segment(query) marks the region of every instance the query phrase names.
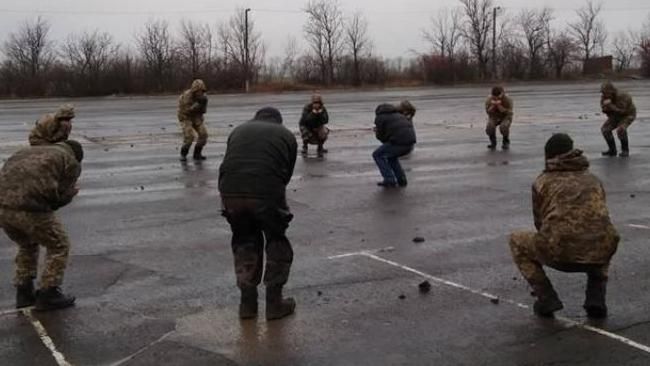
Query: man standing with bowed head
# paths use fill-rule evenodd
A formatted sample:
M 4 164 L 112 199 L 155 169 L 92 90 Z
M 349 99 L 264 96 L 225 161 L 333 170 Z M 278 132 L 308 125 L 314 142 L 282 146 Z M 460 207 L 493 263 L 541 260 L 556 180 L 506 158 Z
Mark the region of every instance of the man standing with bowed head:
M 258 296 L 257 287 L 263 279 L 266 287 L 266 320 L 280 319 L 293 313 L 296 305 L 293 298 L 283 298 L 282 290 L 288 279 L 293 258 L 293 253 L 291 244 L 286 236 L 286 231 L 293 216 L 289 210 L 286 199 L 286 188 L 292 177 L 297 155 L 297 143 L 293 134 L 282 125 L 282 116 L 276 108 L 267 107 L 259 110 L 253 119 L 235 128 L 228 138 L 225 156 L 219 170 L 219 190 L 222 198 L 223 212 L 232 229 L 232 247 L 237 284 L 241 292 L 239 315 L 241 319 L 256 318 L 258 310 Z M 264 254 L 266 250 L 266 266 L 264 266 Z
M 552 317 L 555 311 L 562 309 L 563 305 L 544 271 L 542 266 L 548 266 L 564 272 L 579 272 L 588 274 L 585 301 L 583 307 L 590 318 L 605 318 L 608 312 L 605 299 L 610 260 L 616 251 L 620 238 L 609 217 L 604 188 L 598 178 L 589 172 L 589 163 L 581 151 L 573 148 L 573 140 L 567 134 L 554 134 L 547 142 L 545 148 L 545 170 L 536 180 L 532 189 L 533 212 L 536 232 L 516 232 L 512 234 L 509 243 L 514 261 L 522 274 L 535 292 L 534 313 L 542 317 Z

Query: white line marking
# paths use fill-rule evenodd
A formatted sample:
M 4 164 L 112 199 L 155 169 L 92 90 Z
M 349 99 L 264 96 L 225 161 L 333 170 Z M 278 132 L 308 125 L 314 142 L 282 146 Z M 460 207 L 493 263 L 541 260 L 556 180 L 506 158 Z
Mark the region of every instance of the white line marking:
M 31 309 L 24 310 L 20 310 L 24 316 L 29 319 L 31 323 L 35 329 L 39 337 L 43 343 L 50 352 L 59 366 L 73 366 L 68 362 L 67 362 L 63 354 L 59 352 L 56 348 L 52 339 L 50 338 L 41 322 L 33 316 Z
M 141 354 L 148 349 L 157 344 L 163 341 L 169 336 L 176 331 L 172 330 L 162 336 L 148 345 L 144 346 L 137 351 L 131 355 L 124 358 L 111 364 L 111 366 L 118 366 L 123 364 L 132 360 L 136 357 Z
M 629 224 L 628 227 L 640 229 L 643 229 L 650 230 L 650 226 L 634 224 Z
M 492 300 L 497 299 L 501 302 L 508 303 L 523 309 L 530 309 L 530 306 L 518 302 L 513 300 L 501 298 L 495 295 L 482 291 L 473 289 L 466 286 L 431 275 L 415 269 L 375 255 L 366 251 L 354 253 L 349 253 L 338 256 L 329 257 L 329 259 L 335 259 L 356 256 L 362 256 L 399 268 L 417 275 L 445 285 L 472 293 Z M 614 333 L 589 325 L 585 324 L 563 317 L 556 317 L 557 320 L 570 327 L 577 327 L 609 338 L 620 342 L 629 346 L 650 354 L 650 347 Z
M 0 317 L 14 314 L 18 314 L 22 312 L 24 310 L 33 308 L 34 307 L 29 307 L 27 308 L 18 309 L 4 310 L 0 311 Z

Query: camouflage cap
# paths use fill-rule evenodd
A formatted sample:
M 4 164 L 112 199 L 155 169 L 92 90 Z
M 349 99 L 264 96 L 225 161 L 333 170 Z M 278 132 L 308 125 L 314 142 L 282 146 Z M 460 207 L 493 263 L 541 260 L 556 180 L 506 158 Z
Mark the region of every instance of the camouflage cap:
M 601 85 L 601 93 L 616 93 L 617 91 L 616 87 L 614 86 L 612 82 L 608 80 Z
M 192 83 L 191 87 L 191 91 L 194 92 L 202 91 L 205 92 L 207 91 L 207 88 L 203 80 L 199 79 L 195 79 Z
M 55 113 L 54 118 L 58 120 L 65 119 L 73 119 L 75 116 L 75 110 L 73 105 L 71 104 L 65 104 L 61 106 L 60 106 L 57 112 Z

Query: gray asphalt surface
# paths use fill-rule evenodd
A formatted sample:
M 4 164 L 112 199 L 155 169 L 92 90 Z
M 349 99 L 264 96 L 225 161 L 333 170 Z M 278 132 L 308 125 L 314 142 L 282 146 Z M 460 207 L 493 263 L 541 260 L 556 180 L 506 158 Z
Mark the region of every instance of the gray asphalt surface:
M 207 118 L 211 134 L 206 163 L 181 165 L 177 158 L 180 136 L 175 117 L 176 97 L 72 99 L 78 109 L 72 136 L 85 144 L 86 153 L 78 198 L 58 213 L 68 229 L 73 245 L 64 288 L 78 296 L 76 308 L 29 317 L 13 312 L 14 290 L 11 284 L 16 246 L 0 233 L 0 365 L 58 365 L 64 360 L 75 365 L 650 365 L 649 260 L 650 206 L 650 82 L 633 81 L 617 84 L 634 96 L 640 116 L 630 129 L 632 156 L 628 159 L 599 157 L 604 145 L 599 129 L 604 119 L 598 109 L 599 83 L 515 86 L 508 89 L 516 104 L 510 152 L 487 152 L 485 146 L 483 102 L 489 87 L 470 87 L 364 92 L 324 92 L 332 127 L 326 159 L 300 157 L 288 193 L 295 218 L 288 232 L 295 248 L 295 262 L 286 292 L 298 300 L 296 315 L 270 324 L 263 320 L 240 322 L 237 317 L 238 292 L 234 284 L 229 228 L 220 214 L 216 174 L 230 129 L 248 119 L 262 106 L 273 105 L 282 110 L 286 125 L 296 131 L 298 115 L 309 94 L 211 96 Z M 548 271 L 566 307 L 556 320 L 539 320 L 532 316 L 530 291 L 511 261 L 506 239 L 513 229 L 533 229 L 529 186 L 543 167 L 543 143 L 555 131 L 569 132 L 591 160 L 592 168 L 606 186 L 611 215 L 623 238 L 611 269 L 609 300 L 611 316 L 601 324 L 588 322 L 582 310 L 585 276 Z M 395 102 L 408 97 L 419 110 L 415 118 L 419 142 L 414 153 L 403 162 L 410 180 L 407 189 L 383 191 L 374 185 L 380 177 L 370 155 L 377 144 L 371 131 L 374 107 L 381 102 Z M 25 143 L 30 126 L 41 114 L 52 111 L 65 100 L 0 101 L 0 157 L 4 159 Z M 418 284 L 427 279 L 434 285 L 428 295 L 418 293 Z M 49 338 L 60 355 L 56 358 L 43 340 Z M 426 239 L 422 244 L 412 242 L 417 235 Z

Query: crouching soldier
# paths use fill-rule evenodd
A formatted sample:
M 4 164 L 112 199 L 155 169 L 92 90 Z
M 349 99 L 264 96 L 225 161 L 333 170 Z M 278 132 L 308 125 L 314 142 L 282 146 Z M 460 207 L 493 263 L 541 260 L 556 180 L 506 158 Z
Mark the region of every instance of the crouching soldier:
M 588 171 L 589 163 L 580 150 L 573 149 L 573 142 L 567 134 L 554 134 L 545 145 L 546 168 L 534 183 L 532 191 L 534 219 L 537 232 L 516 232 L 511 235 L 510 246 L 514 261 L 525 278 L 533 289 L 536 299 L 533 309 L 536 314 L 543 317 L 551 317 L 555 311 L 562 309 L 563 305 L 544 271 L 542 266 L 548 266 L 564 272 L 581 272 L 587 274 L 586 298 L 583 306 L 590 318 L 602 318 L 607 316 L 607 308 L 605 298 L 609 264 L 619 242 L 619 235 L 610 220 L 603 187 L 600 181 Z
M 502 150 L 508 150 L 510 145 L 510 129 L 513 118 L 513 103 L 511 98 L 506 95 L 503 87 L 497 86 L 492 88 L 491 94 L 487 99 L 485 103 L 486 111 L 488 115 L 488 120 L 486 128 L 486 134 L 488 135 L 490 142 L 487 149 L 495 150 L 497 145 L 496 127 L 498 126 L 502 136 Z
M 29 147 L 18 151 L 7 160 L 0 172 L 0 224 L 9 238 L 18 244 L 18 253 L 15 260 L 16 268 L 14 283 L 17 289 L 16 300 L 16 307 L 20 308 L 35 305 L 35 309 L 40 311 L 64 308 L 74 305 L 75 297 L 63 294 L 60 288 L 62 284 L 68 257 L 70 243 L 63 226 L 54 213 L 58 209 L 70 203 L 78 192 L 76 183 L 81 171 L 83 152 L 81 145 L 72 139 L 56 144 Z M 33 281 L 36 277 L 40 246 L 46 247 L 45 267 L 41 274 L 40 289 L 35 293 Z
M 177 115 L 183 135 L 183 143 L 181 147 L 180 160 L 183 162 L 187 161 L 187 156 L 194 140 L 195 133 L 199 136 L 194 148 L 193 159 L 199 161 L 207 159 L 202 155 L 202 151 L 208 140 L 208 135 L 204 120 L 204 115 L 207 110 L 207 98 L 206 94 L 207 89 L 204 82 L 200 78 L 193 81 L 190 89 L 186 91 L 180 96 Z
M 611 82 L 605 82 L 601 88 L 601 107 L 602 111 L 608 118 L 601 128 L 601 131 L 609 149 L 601 153 L 604 156 L 616 156 L 617 152 L 616 143 L 612 131 L 616 130 L 621 146 L 621 150 L 620 157 L 629 157 L 629 146 L 627 130 L 636 118 L 636 108 L 630 95 L 624 92 L 618 91 Z
M 321 157 L 328 151 L 323 146 L 329 134 L 329 129 L 325 126 L 329 123 L 329 118 L 327 110 L 323 104 L 322 97 L 317 94 L 312 96 L 311 103 L 308 103 L 303 109 L 302 115 L 299 124 L 303 145 L 301 153 L 306 156 L 308 149 L 308 144 L 318 145 L 317 152 L 318 156 Z
M 266 288 L 266 317 L 269 320 L 277 319 L 293 314 L 296 302 L 291 298 L 283 298 L 282 290 L 288 279 L 293 258 L 292 247 L 285 233 L 293 216 L 290 212 L 286 200 L 286 187 L 293 174 L 297 152 L 297 143 L 293 134 L 283 126 L 281 113 L 273 108 L 263 108 L 256 113 L 254 119 L 235 128 L 228 138 L 226 152 L 219 171 L 219 190 L 222 198 L 223 212 L 232 229 L 232 247 L 237 284 L 241 292 L 239 315 L 242 319 L 255 318 L 258 311 L 258 295 L 257 288 L 263 277 Z M 264 269 L 264 252 L 266 252 L 266 265 Z
M 66 104 L 61 106 L 55 114 L 48 114 L 42 117 L 37 121 L 35 126 L 31 131 L 29 137 L 29 142 L 31 146 L 39 145 L 52 144 L 67 140 L 70 134 L 72 126 L 72 120 L 75 116 L 75 111 L 73 106 L 69 104 Z

